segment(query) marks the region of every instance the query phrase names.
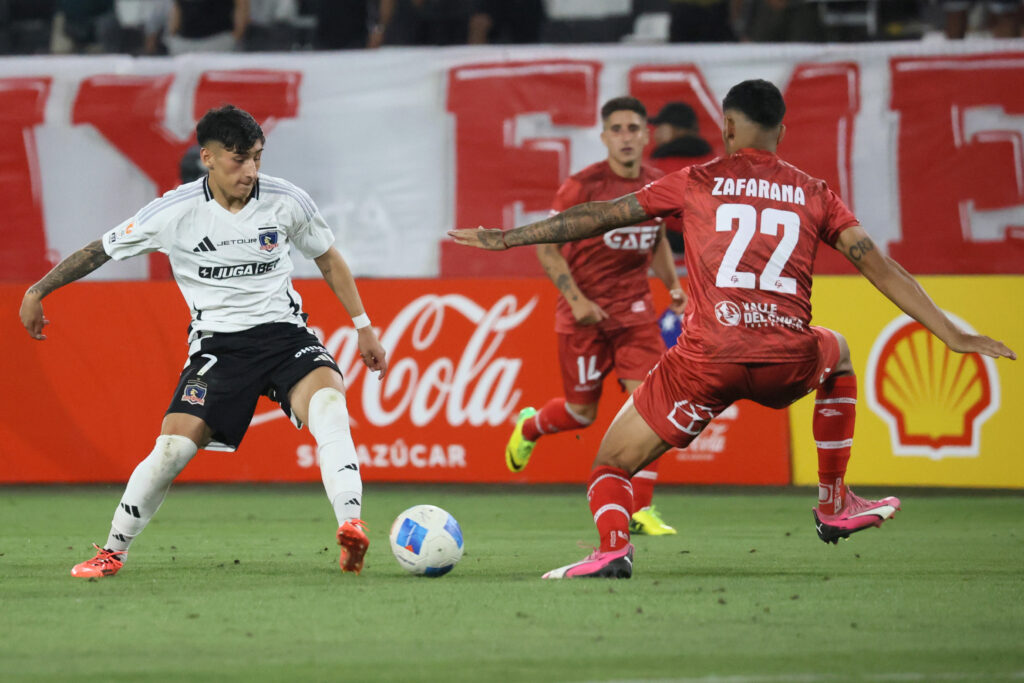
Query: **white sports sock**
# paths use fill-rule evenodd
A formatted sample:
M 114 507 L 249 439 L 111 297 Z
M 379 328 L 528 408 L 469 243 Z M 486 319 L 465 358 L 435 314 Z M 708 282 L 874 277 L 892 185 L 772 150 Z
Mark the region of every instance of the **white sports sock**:
M 334 510 L 339 526 L 347 520 L 361 518 L 362 485 L 357 454 L 351 436 L 345 395 L 336 389 L 327 387 L 317 391 L 310 399 L 308 413 L 308 426 L 317 443 L 322 478 L 328 498 Z
M 110 532 L 105 548 L 117 551 L 127 551 L 134 538 L 141 533 L 161 505 L 172 482 L 197 452 L 197 445 L 186 437 L 175 435 L 162 435 L 157 438 L 154 449 L 133 471 L 113 518 Z

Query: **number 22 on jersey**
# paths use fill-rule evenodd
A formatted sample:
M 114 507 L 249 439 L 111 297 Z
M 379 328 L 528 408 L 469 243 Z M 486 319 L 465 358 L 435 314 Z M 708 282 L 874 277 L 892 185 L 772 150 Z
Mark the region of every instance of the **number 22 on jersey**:
M 759 217 L 755 208 L 746 204 L 721 204 L 716 211 L 716 232 L 732 232 L 735 226 L 736 232 L 724 255 L 716 275 L 716 287 L 723 288 L 759 289 L 795 295 L 797 289 L 795 278 L 782 276 L 781 274 L 794 250 L 800 234 L 800 218 L 795 212 L 768 208 L 763 209 Z M 738 270 L 741 261 L 756 233 L 776 237 L 781 226 L 782 237 L 759 276 L 752 272 Z

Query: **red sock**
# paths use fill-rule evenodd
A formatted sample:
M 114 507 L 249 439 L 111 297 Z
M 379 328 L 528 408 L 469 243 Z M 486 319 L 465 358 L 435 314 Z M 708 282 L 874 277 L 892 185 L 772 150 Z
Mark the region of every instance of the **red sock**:
M 629 523 L 633 501 L 633 493 L 627 472 L 616 467 L 599 466 L 592 471 L 588 484 L 587 495 L 600 538 L 600 551 L 605 552 L 619 549 L 629 542 Z
M 643 469 L 635 474 L 631 480 L 634 504 L 632 512 L 634 513 L 642 509 L 651 505 L 654 487 L 657 481 L 660 462 L 660 458 L 655 460 Z
M 819 497 L 818 509 L 825 514 L 837 514 L 842 510 L 845 491 L 844 480 L 851 451 L 856 415 L 857 383 L 855 375 L 844 375 L 830 379 L 817 390 L 812 425 L 812 430 L 818 453 Z
M 588 426 L 590 422 L 583 422 L 568 411 L 565 398 L 559 397 L 548 401 L 533 419 L 526 420 L 523 425 L 523 437 L 529 441 L 536 441 L 541 435 L 570 430 L 582 429 Z

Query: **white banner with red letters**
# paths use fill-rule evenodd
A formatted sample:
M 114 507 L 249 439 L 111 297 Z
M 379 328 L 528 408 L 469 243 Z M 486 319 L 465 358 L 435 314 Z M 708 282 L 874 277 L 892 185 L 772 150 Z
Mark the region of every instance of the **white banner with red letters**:
M 51 265 L 177 184 L 179 158 L 192 143 L 195 121 L 206 109 L 229 101 L 253 112 L 268 134 L 263 170 L 290 179 L 310 192 L 338 236 L 339 245 L 358 275 L 381 277 L 537 274 L 539 269 L 528 253 L 472 260 L 441 239 L 452 226 L 509 226 L 547 210 L 561 180 L 606 154 L 598 138 L 600 104 L 612 97 L 631 92 L 655 112 L 668 100 L 685 100 L 697 110 L 702 133 L 719 150 L 720 101 L 734 82 L 759 77 L 775 81 L 787 96 L 787 132 L 781 156 L 830 182 L 881 244 L 911 271 L 921 273 L 1024 273 L 1024 41 L 824 46 L 588 46 L 476 47 L 325 53 L 191 55 L 175 58 L 134 58 L 119 56 L 3 58 L 0 62 L 0 228 L 0 278 L 10 282 L 33 281 Z M 166 262 L 159 256 L 108 264 L 93 279 L 166 279 Z M 819 259 L 819 273 L 848 272 L 840 259 L 830 252 Z M 316 275 L 312 263 L 300 263 L 298 275 Z

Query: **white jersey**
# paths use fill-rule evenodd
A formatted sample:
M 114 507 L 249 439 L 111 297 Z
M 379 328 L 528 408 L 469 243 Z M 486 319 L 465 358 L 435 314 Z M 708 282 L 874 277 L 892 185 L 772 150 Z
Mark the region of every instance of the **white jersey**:
M 308 194 L 288 181 L 261 174 L 245 207 L 234 215 L 214 200 L 206 178 L 182 185 L 143 207 L 135 216 L 106 233 L 101 240 L 107 253 L 116 261 L 156 251 L 167 253 L 176 282 L 192 313 L 190 341 L 205 332 L 238 332 L 265 323 L 285 322 L 305 326 L 300 296 L 292 287 L 290 275 L 293 269 L 290 253 L 292 243 L 307 258 L 318 258 L 333 245 L 334 236 Z

